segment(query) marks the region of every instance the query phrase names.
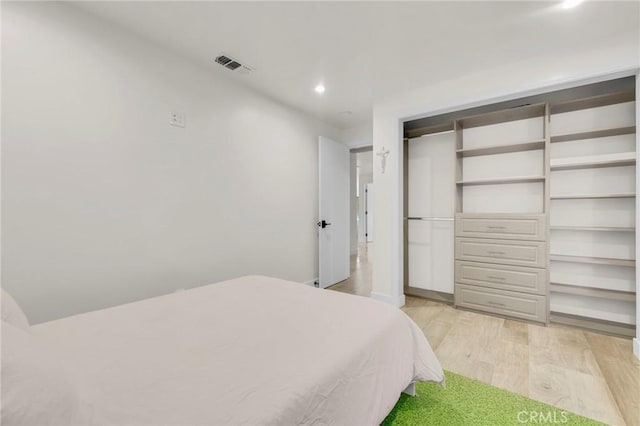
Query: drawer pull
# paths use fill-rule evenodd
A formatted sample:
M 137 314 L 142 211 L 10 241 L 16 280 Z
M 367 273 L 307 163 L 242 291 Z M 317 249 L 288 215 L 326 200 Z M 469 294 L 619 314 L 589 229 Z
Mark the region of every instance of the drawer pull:
M 507 228 L 504 226 L 492 226 L 490 225 L 486 227 L 490 230 L 503 230 Z
M 493 305 L 501 307 L 504 307 L 505 305 L 506 304 L 492 301 L 488 301 L 487 304 Z
M 496 280 L 503 281 L 507 278 L 503 277 L 495 276 L 488 276 L 487 278 L 492 280 Z
M 505 252 L 503 251 L 488 251 L 487 253 L 491 255 L 501 255 L 499 256 L 505 255 Z

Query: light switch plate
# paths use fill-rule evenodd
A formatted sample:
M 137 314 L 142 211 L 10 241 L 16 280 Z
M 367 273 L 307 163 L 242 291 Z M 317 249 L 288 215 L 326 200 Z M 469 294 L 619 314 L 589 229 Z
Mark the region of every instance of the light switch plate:
M 171 113 L 171 114 L 169 123 L 173 126 L 185 128 L 185 117 L 184 113 L 174 112 Z

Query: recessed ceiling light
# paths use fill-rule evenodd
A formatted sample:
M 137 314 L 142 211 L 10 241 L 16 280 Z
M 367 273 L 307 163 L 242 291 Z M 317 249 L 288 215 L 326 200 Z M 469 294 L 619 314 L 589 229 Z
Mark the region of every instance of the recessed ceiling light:
M 322 84 L 318 84 L 315 88 L 314 90 L 319 94 L 321 94 L 325 92 L 325 86 Z
M 565 9 L 569 9 L 573 8 L 577 6 L 583 2 L 583 0 L 564 0 L 562 3 L 562 7 Z

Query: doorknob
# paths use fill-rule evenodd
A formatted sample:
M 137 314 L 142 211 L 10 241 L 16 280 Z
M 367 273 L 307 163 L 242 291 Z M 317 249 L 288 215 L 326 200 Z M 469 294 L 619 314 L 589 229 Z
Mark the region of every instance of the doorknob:
M 319 222 L 318 221 L 317 225 L 322 228 L 324 229 L 327 226 L 331 225 L 331 223 L 329 223 L 324 220 L 323 220 Z

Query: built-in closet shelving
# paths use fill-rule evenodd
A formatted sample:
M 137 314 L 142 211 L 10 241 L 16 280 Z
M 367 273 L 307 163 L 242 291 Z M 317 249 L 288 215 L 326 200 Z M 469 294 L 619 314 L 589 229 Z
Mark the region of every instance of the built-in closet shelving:
M 551 151 L 550 164 L 550 213 L 550 307 L 552 320 L 579 325 L 589 324 L 594 329 L 632 335 L 635 322 L 635 194 L 636 153 L 635 148 L 635 89 L 620 91 L 550 104 Z
M 455 177 L 445 176 L 455 194 L 454 303 L 457 307 L 542 323 L 558 322 L 621 335 L 635 334 L 636 299 L 636 88 L 633 76 L 528 97 L 417 120 L 404 130 L 407 140 L 441 132 L 454 133 Z
M 461 118 L 455 121 L 457 167 L 456 262 L 456 289 L 454 298 L 456 306 L 546 323 L 548 316 L 546 207 L 548 134 L 546 123 L 547 104 L 538 103 L 484 113 Z

